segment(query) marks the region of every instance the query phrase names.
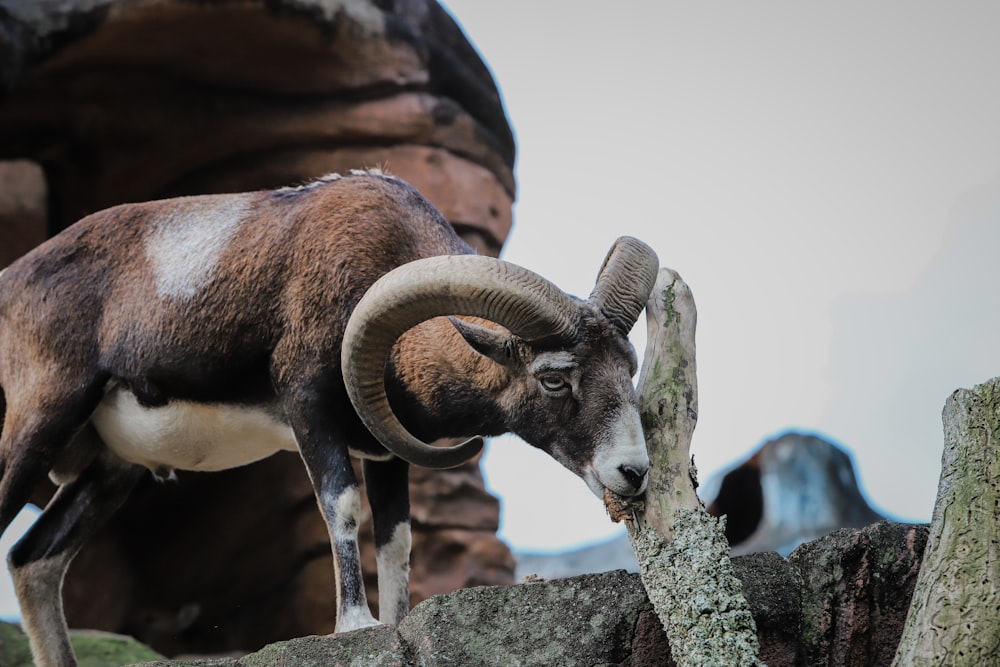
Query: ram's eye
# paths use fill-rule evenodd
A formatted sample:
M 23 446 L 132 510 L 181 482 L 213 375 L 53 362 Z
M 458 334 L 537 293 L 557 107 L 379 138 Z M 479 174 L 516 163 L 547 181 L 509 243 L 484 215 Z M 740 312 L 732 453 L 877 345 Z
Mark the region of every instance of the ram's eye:
M 538 378 L 539 382 L 544 389 L 549 392 L 556 393 L 561 392 L 567 389 L 569 385 L 563 377 L 558 375 L 543 375 Z

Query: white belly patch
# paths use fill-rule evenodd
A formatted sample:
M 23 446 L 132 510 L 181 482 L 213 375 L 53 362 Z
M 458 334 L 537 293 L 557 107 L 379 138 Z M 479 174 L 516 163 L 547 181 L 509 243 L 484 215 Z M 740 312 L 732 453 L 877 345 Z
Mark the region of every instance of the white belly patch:
M 165 468 L 199 471 L 216 471 L 242 466 L 267 457 L 280 450 L 297 450 L 292 428 L 263 409 L 249 406 L 172 401 L 161 407 L 147 407 L 140 405 L 132 393 L 123 389 L 114 389 L 106 395 L 92 415 L 92 423 L 108 448 L 124 459 L 156 471 Z

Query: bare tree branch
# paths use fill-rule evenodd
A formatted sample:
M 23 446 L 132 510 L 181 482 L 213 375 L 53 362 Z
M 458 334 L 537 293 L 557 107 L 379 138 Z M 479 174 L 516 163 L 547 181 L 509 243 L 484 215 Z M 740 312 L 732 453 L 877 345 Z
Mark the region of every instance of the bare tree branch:
M 697 392 L 695 354 L 696 309 L 690 289 L 674 271 L 663 268 L 647 305 L 647 345 L 639 381 L 640 408 L 651 464 L 644 508 L 617 498 L 606 498 L 612 518 L 625 520 L 646 591 L 666 631 L 674 660 L 680 667 L 716 665 L 761 665 L 755 624 L 742 591 L 742 585 L 733 572 L 722 522 L 708 515 L 695 492 L 694 472 L 689 451 L 697 416 Z

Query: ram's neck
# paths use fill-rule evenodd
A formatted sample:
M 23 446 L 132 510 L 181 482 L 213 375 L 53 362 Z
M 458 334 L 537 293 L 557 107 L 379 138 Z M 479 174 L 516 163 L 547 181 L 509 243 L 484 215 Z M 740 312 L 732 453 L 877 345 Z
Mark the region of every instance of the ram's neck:
M 510 382 L 504 368 L 474 351 L 462 338 L 447 318 L 435 318 L 412 329 L 400 338 L 393 350 L 387 375 L 387 389 L 392 407 L 403 425 L 416 437 L 428 442 L 438 438 L 498 435 L 506 430 L 496 399 Z

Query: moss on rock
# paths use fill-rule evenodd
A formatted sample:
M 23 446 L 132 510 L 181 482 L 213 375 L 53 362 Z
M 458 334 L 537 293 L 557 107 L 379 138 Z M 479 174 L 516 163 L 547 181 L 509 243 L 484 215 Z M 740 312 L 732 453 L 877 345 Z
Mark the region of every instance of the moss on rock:
M 159 654 L 130 637 L 94 631 L 72 631 L 71 640 L 78 659 L 79 667 L 117 667 L 160 658 Z M 14 624 L 0 622 L 0 664 L 4 667 L 33 667 L 27 638 L 19 627 Z

